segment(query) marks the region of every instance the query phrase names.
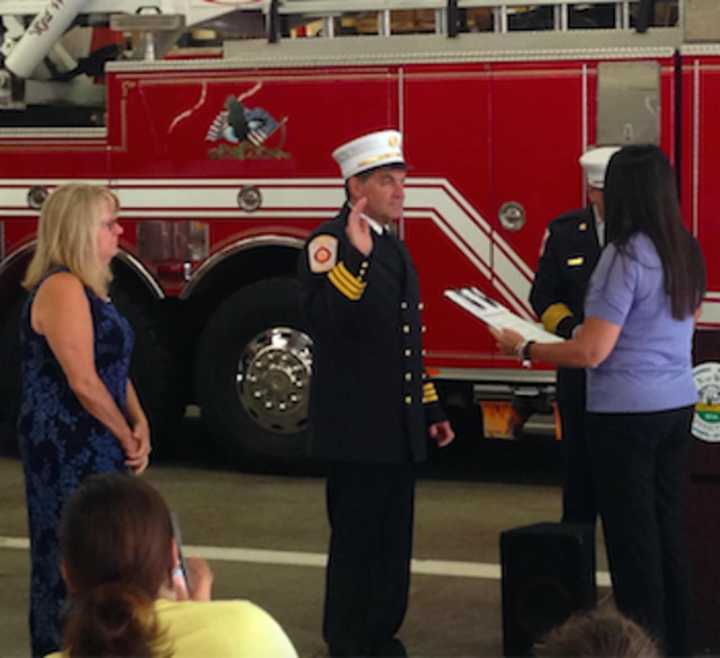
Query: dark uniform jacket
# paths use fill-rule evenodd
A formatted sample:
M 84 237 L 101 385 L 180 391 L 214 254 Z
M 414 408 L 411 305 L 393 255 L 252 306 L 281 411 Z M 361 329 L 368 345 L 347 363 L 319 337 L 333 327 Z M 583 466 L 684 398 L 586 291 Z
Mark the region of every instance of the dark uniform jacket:
M 373 250 L 367 258 L 351 244 L 345 231 L 349 209 L 346 205 L 336 218 L 321 225 L 309 238 L 300 261 L 300 277 L 303 288 L 302 301 L 314 343 L 310 411 L 313 439 L 312 455 L 323 459 L 397 463 L 425 460 L 427 450 L 427 427 L 444 419 L 434 385 L 426 379 L 423 367 L 421 309 L 417 275 L 405 245 L 386 230 L 381 236 L 371 229 Z
M 585 296 L 591 275 L 599 258 L 601 250 L 597 233 L 592 205 L 584 209 L 572 211 L 559 217 L 550 223 L 530 295 L 530 303 L 542 322 L 545 329 L 564 338 L 570 338 L 574 328 L 582 323 Z

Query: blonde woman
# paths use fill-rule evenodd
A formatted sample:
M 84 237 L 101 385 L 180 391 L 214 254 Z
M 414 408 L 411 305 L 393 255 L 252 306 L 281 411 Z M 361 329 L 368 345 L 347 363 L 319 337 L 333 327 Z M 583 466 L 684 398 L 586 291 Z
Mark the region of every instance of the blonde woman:
M 42 656 L 59 648 L 61 640 L 61 615 L 66 593 L 59 570 L 57 530 L 63 505 L 84 478 L 93 473 L 115 471 L 140 473 L 147 467 L 150 444 L 149 425 L 128 374 L 134 338 L 130 325 L 115 309 L 107 294 L 111 278 L 110 263 L 118 250 L 118 240 L 123 230 L 117 220 L 118 200 L 107 188 L 87 185 L 66 185 L 54 190 L 45 203 L 39 220 L 37 249 L 22 283 L 30 294 L 20 319 L 22 394 L 18 430 L 25 475 L 31 547 L 31 586 L 30 627 L 33 656 Z

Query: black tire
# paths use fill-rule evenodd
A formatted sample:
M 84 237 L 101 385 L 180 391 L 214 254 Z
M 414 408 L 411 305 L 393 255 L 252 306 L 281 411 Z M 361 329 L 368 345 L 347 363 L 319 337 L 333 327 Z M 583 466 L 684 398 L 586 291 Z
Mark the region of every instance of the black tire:
M 123 290 L 112 288 L 111 295 L 113 303 L 121 314 L 130 322 L 135 334 L 135 341 L 130 368 L 130 376 L 147 417 L 151 428 L 151 439 L 153 446 L 153 457 L 171 455 L 175 453 L 173 443 L 178 435 L 183 408 L 183 397 L 175 359 L 170 349 L 160 312 L 155 304 L 133 301 Z
M 308 455 L 309 433 L 307 429 L 307 398 L 309 394 L 311 346 L 299 304 L 300 285 L 295 278 L 275 278 L 261 281 L 245 287 L 225 300 L 212 315 L 202 333 L 196 357 L 196 386 L 204 422 L 215 440 L 220 454 L 239 465 L 249 458 L 257 457 L 282 462 L 301 460 Z M 287 338 L 288 348 L 258 350 L 265 336 L 274 335 L 282 345 Z M 273 411 L 258 412 L 255 394 L 259 399 L 275 405 Z M 263 367 L 263 358 L 266 370 L 257 382 L 257 367 Z M 258 354 L 257 360 L 249 358 L 251 354 Z M 262 390 L 269 391 L 264 399 Z M 267 383 L 267 389 L 257 388 Z
M 19 410 L 21 394 L 19 319 L 27 294 L 23 292 L 21 296 L 9 309 L 4 315 L 0 329 L 0 450 L 4 453 L 17 455 L 19 451 L 17 442 L 16 423 Z

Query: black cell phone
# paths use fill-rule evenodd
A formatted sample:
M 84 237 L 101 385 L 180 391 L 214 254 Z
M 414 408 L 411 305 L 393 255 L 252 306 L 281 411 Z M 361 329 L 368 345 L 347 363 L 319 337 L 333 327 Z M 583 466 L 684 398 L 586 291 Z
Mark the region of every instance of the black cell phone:
M 179 523 L 177 515 L 173 512 L 170 513 L 173 537 L 177 546 L 180 565 L 180 568 L 187 593 L 190 595 L 191 587 L 188 570 L 184 557 L 182 549 L 182 541 Z

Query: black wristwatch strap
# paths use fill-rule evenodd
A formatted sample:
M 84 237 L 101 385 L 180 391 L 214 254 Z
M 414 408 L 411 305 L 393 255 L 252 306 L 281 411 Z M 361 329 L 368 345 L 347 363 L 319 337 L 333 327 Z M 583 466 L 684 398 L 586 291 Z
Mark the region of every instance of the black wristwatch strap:
M 528 340 L 525 344 L 522 351 L 522 360 L 531 364 L 532 360 L 530 351 L 531 347 L 536 341 L 532 340 Z

